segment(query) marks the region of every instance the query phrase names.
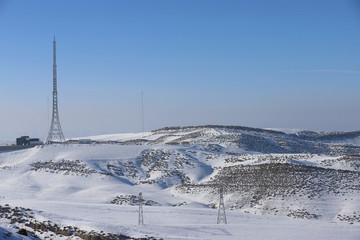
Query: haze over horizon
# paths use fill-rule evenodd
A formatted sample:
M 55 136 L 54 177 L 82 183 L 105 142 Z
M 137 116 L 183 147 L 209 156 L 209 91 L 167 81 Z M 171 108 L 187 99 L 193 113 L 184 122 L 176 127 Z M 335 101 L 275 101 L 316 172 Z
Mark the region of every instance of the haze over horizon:
M 141 90 L 144 94 L 145 131 L 169 126 L 212 125 L 236 125 L 263 128 L 281 128 L 323 131 L 344 131 L 359 130 L 360 108 L 360 66 L 360 2 L 356 0 L 287 1 L 283 0 L 227 1 L 213 0 L 157 1 L 92 1 L 0 0 L 0 112 L 0 140 L 12 140 L 25 134 L 45 140 L 49 129 L 47 98 L 51 107 L 52 91 L 52 39 L 56 34 L 60 120 L 66 138 L 125 132 L 139 132 L 141 128 Z

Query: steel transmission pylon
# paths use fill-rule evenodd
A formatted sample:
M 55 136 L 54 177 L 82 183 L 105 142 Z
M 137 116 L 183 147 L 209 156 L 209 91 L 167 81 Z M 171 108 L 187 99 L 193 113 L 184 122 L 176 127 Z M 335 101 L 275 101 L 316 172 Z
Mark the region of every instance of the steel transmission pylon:
M 65 142 L 65 138 L 62 130 L 59 118 L 58 103 L 57 82 L 57 75 L 56 54 L 56 44 L 55 37 L 54 35 L 53 48 L 53 102 L 52 117 L 51 124 L 49 132 L 46 143 L 49 144 L 59 142 Z
M 220 200 L 219 204 L 218 213 L 217 224 L 219 224 L 223 222 L 225 224 L 227 224 L 226 216 L 225 211 L 225 206 L 223 196 L 223 187 L 221 187 L 219 191 L 220 195 Z
M 143 214 L 143 199 L 141 191 L 139 194 L 139 206 L 138 215 L 139 213 L 138 220 L 138 225 L 144 225 Z

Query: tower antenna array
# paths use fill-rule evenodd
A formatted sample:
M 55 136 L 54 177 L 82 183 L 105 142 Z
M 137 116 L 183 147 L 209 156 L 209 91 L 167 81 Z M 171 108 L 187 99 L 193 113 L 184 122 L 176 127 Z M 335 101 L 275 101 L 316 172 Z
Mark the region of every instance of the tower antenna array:
M 65 142 L 65 138 L 62 130 L 59 118 L 58 103 L 57 81 L 57 75 L 56 54 L 56 44 L 55 37 L 54 35 L 53 48 L 53 100 L 52 119 L 51 124 L 49 132 L 46 143 L 49 144 L 59 142 Z

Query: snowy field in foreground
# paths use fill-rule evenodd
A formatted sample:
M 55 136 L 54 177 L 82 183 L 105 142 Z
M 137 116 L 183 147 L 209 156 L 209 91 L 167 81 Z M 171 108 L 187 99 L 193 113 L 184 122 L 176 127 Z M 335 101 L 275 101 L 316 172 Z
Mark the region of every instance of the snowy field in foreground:
M 229 224 L 225 225 L 221 224 L 216 224 L 217 213 L 216 209 L 162 207 L 149 206 L 144 206 L 144 226 L 137 226 L 137 207 L 133 206 L 120 206 L 105 204 L 89 204 L 56 202 L 44 201 L 26 201 L 13 201 L 12 204 L 30 208 L 35 210 L 36 218 L 48 220 L 66 225 L 72 225 L 85 230 L 102 230 L 106 232 L 118 232 L 135 237 L 141 237 L 152 236 L 157 238 L 172 239 L 269 239 L 320 240 L 336 239 L 357 240 L 360 238 L 360 226 L 356 226 L 343 223 L 332 223 L 314 220 L 302 220 L 279 216 L 246 214 L 234 211 L 227 211 L 227 216 Z M 4 204 L 1 200 L 0 204 Z

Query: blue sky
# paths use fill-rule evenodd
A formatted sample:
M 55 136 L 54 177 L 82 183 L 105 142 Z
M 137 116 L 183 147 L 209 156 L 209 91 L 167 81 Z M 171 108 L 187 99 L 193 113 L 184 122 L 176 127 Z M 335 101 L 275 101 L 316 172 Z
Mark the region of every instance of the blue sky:
M 360 112 L 360 0 L 305 0 L 301 1 L 277 0 L 229 1 L 225 0 L 127 0 L 107 1 L 62 0 L 52 1 L 0 0 L 0 139 L 12 139 L 23 134 L 46 138 L 48 130 L 48 115 L 47 98 L 51 101 L 52 81 L 52 38 L 56 34 L 57 44 L 58 82 L 60 119 L 66 137 L 125 132 L 141 131 L 141 90 L 144 94 L 145 131 L 167 126 L 210 124 L 239 125 L 267 128 L 290 128 L 316 130 L 359 130 Z

